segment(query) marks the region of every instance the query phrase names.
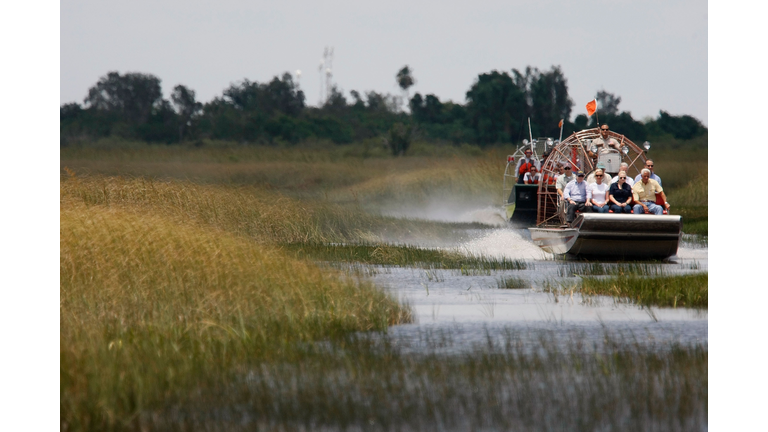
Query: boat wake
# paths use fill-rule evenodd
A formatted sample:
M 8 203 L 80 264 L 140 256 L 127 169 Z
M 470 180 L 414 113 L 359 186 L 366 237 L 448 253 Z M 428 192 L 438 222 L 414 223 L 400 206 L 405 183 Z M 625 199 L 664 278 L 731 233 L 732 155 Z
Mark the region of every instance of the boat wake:
M 467 255 L 484 256 L 491 258 L 501 258 L 521 260 L 541 260 L 551 258 L 551 255 L 532 243 L 530 239 L 525 235 L 526 230 L 510 229 L 499 229 L 497 230 L 487 231 L 476 238 L 460 245 L 459 250 Z

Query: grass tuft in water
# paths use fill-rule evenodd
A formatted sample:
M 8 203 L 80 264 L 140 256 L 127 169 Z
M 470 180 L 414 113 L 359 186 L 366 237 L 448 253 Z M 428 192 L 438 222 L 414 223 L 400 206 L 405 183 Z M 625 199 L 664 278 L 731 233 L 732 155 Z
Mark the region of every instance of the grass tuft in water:
M 630 302 L 648 306 L 702 308 L 708 308 L 708 273 L 696 273 L 695 274 L 651 277 L 643 277 L 634 275 L 605 278 L 586 277 L 581 280 L 581 294 L 586 296 L 593 295 L 607 295 L 625 299 Z
M 421 267 L 435 269 L 460 269 L 467 274 L 478 271 L 487 273 L 492 270 L 524 270 L 529 268 L 530 264 L 522 260 L 465 255 L 456 251 L 424 248 L 406 245 L 368 244 L 297 243 L 296 243 L 289 243 L 281 246 L 287 253 L 320 261 L 357 262 L 368 264 L 401 266 L 406 267 Z
M 502 276 L 497 282 L 498 288 L 503 289 L 517 289 L 530 288 L 532 283 L 522 278 L 513 276 Z

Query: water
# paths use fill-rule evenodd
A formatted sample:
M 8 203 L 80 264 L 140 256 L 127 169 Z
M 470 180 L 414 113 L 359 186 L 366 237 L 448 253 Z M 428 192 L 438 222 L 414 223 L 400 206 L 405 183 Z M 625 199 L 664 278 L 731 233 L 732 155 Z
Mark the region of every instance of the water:
M 448 335 L 452 341 L 446 349 L 450 351 L 469 349 L 478 342 L 503 340 L 511 332 L 522 338 L 536 338 L 543 331 L 565 343 L 576 333 L 595 343 L 610 335 L 635 343 L 654 343 L 708 344 L 708 314 L 706 310 L 642 307 L 615 300 L 610 297 L 583 297 L 569 287 L 577 287 L 579 276 L 573 276 L 574 269 L 597 264 L 554 260 L 552 256 L 531 243 L 526 230 L 501 228 L 475 232 L 471 240 L 449 247 L 470 254 L 526 261 L 529 269 L 482 272 L 473 271 L 378 267 L 372 278 L 375 283 L 412 307 L 416 323 L 391 327 L 390 335 L 418 346 L 425 333 Z M 707 271 L 707 244 L 692 238 L 682 243 L 677 255 L 667 262 L 645 264 L 665 275 Z M 501 288 L 504 278 L 513 278 L 525 288 L 514 289 Z M 618 263 L 599 263 L 610 268 Z

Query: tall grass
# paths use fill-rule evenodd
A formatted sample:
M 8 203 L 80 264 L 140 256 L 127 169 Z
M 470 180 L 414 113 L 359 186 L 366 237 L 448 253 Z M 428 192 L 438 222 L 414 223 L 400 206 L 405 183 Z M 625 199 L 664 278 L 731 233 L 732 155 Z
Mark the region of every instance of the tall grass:
M 185 181 L 162 181 L 139 177 L 109 177 L 98 175 L 79 176 L 68 168 L 67 174 L 62 178 L 60 185 L 62 202 L 78 202 L 91 206 L 97 205 L 122 208 L 133 212 L 158 214 L 181 223 L 190 223 L 218 229 L 258 240 L 279 243 L 373 242 L 387 239 L 433 241 L 456 235 L 454 225 L 371 215 L 356 207 L 349 208 L 322 201 L 291 198 L 274 191 L 254 186 L 208 185 Z
M 429 268 L 448 269 L 505 270 L 523 270 L 531 266 L 523 260 L 477 256 L 467 256 L 456 251 L 431 249 L 405 245 L 368 244 L 353 244 L 347 245 L 300 243 L 282 245 L 285 251 L 295 254 L 300 257 L 307 257 L 318 260 L 340 262 L 355 262 L 379 265 L 414 266 Z
M 581 294 L 586 295 L 607 295 L 621 298 L 627 301 L 643 305 L 652 305 L 664 307 L 675 307 L 708 308 L 708 274 L 704 273 L 669 276 L 645 277 L 634 275 L 603 278 L 584 277 L 581 282 Z
M 570 336 L 571 343 L 564 346 L 548 334 L 533 334 L 524 338 L 512 331 L 497 343 L 492 337 L 459 354 L 445 354 L 440 348 L 453 346 L 457 339 L 449 334 L 419 334 L 417 338 L 427 342 L 414 353 L 408 341 L 386 338 L 379 342 L 359 338 L 327 346 L 309 346 L 290 360 L 280 363 L 263 363 L 242 373 L 240 379 L 207 394 L 191 396 L 187 404 L 157 412 L 146 412 L 140 418 L 141 424 L 149 429 L 220 430 L 234 431 L 257 430 L 331 430 L 410 431 L 433 430 L 512 430 L 517 431 L 574 430 L 678 431 L 705 430 L 707 426 L 707 378 L 708 356 L 705 347 L 676 345 L 648 346 L 637 343 L 618 343 L 606 334 L 606 346 L 597 348 L 576 333 Z
M 160 403 L 168 404 L 190 393 L 207 391 L 234 377 L 238 369 L 253 361 L 274 358 L 291 343 L 338 337 L 353 331 L 384 330 L 390 325 L 411 321 L 410 311 L 369 284 L 346 279 L 342 275 L 287 256 L 277 249 L 217 230 L 185 225 L 159 215 L 139 215 L 114 207 L 73 204 L 61 208 L 60 270 L 61 412 L 62 430 L 84 430 L 135 429 L 138 414 Z

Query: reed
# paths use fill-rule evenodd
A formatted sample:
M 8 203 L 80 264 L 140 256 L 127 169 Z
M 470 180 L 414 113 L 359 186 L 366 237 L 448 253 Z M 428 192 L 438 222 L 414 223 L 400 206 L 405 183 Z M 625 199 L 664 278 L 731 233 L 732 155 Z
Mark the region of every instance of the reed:
M 193 223 L 199 226 L 211 227 L 261 241 L 280 243 L 376 242 L 391 238 L 402 241 L 437 242 L 460 235 L 459 231 L 467 226 L 372 215 L 356 207 L 346 207 L 323 201 L 290 198 L 278 192 L 256 186 L 210 185 L 174 180 L 163 181 L 140 177 L 119 177 L 95 175 L 80 176 L 72 170 L 67 169 L 60 183 L 61 202 L 76 202 L 91 206 L 105 206 L 122 208 L 133 212 L 158 214 L 181 223 Z
M 650 306 L 671 307 L 708 308 L 708 273 L 695 273 L 691 274 L 668 276 L 646 277 L 633 275 L 604 278 L 584 277 L 581 281 L 581 295 L 606 295 L 621 299 L 625 301 Z
M 299 257 L 306 257 L 316 260 L 338 262 L 357 262 L 366 264 L 417 267 L 436 269 L 509 270 L 526 270 L 530 265 L 523 260 L 466 255 L 453 250 L 437 249 L 432 249 L 406 245 L 368 244 L 343 244 L 292 243 L 281 245 L 285 251 Z
M 238 369 L 251 362 L 276 358 L 285 347 L 299 342 L 337 338 L 355 331 L 385 331 L 389 325 L 411 321 L 410 311 L 368 283 L 352 280 L 328 269 L 320 269 L 310 263 L 286 255 L 273 247 L 215 229 L 185 224 L 159 214 L 138 214 L 113 206 L 92 206 L 70 202 L 62 206 L 60 216 L 60 407 L 62 430 L 86 430 L 137 429 L 136 417 L 159 404 L 171 404 L 189 394 L 205 392 L 235 377 Z
M 446 354 L 458 342 L 451 334 L 422 332 L 414 336 L 417 346 L 407 340 L 386 337 L 349 339 L 330 345 L 309 345 L 281 363 L 263 363 L 241 372 L 240 378 L 207 394 L 191 395 L 183 405 L 142 413 L 138 422 L 147 429 L 224 430 L 434 430 L 504 430 L 527 431 L 550 430 L 585 430 L 670 431 L 701 430 L 707 427 L 707 379 L 708 357 L 706 347 L 669 344 L 650 345 L 617 342 L 618 336 L 607 335 L 600 347 L 574 332 L 565 345 L 546 332 L 523 335 L 511 329 L 501 338 L 488 334 L 488 339 L 456 354 Z M 624 335 L 625 340 L 633 341 L 632 335 Z

